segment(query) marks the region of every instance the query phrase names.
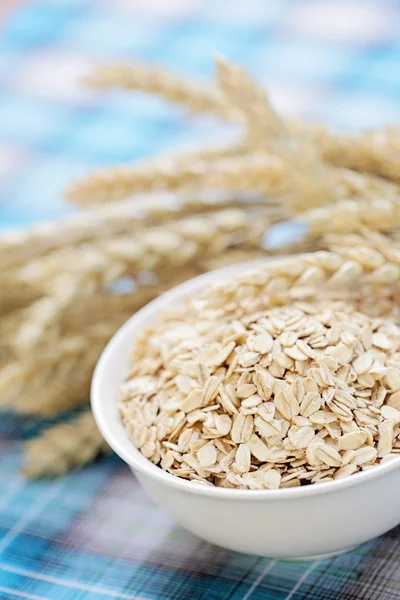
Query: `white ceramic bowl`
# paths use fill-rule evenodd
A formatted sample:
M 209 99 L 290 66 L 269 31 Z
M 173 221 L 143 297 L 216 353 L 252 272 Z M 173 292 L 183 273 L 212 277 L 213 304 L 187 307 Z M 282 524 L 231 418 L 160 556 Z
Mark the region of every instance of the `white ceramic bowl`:
M 308 559 L 342 552 L 382 534 L 400 523 L 400 505 L 398 498 L 400 487 L 400 459 L 395 459 L 364 472 L 337 481 L 280 490 L 255 491 L 226 489 L 197 485 L 171 475 L 153 464 L 136 449 L 126 435 L 118 414 L 116 403 L 116 389 L 126 375 L 129 362 L 129 355 L 135 336 L 154 321 L 165 307 L 207 284 L 254 268 L 258 261 L 218 270 L 186 282 L 153 301 L 137 313 L 116 333 L 103 352 L 95 371 L 92 386 L 92 407 L 96 421 L 104 437 L 117 454 L 125 461 L 153 500 L 170 513 L 184 527 L 208 541 L 233 550 L 283 559 Z

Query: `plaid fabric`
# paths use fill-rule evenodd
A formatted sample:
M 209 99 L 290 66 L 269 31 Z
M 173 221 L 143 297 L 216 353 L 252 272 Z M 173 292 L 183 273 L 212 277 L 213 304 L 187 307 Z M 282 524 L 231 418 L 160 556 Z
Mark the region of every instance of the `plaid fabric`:
M 61 201 L 61 188 L 75 176 L 97 166 L 137 159 L 163 149 L 216 139 L 227 130 L 212 118 L 189 119 L 156 99 L 114 92 L 106 96 L 85 90 L 76 82 L 91 60 L 134 59 L 162 62 L 182 72 L 207 77 L 212 72 L 211 58 L 216 52 L 244 64 L 267 84 L 276 105 L 287 114 L 326 120 L 338 127 L 350 129 L 399 120 L 400 2 L 393 0 L 246 0 L 36 0 L 17 9 L 3 26 L 0 39 L 0 227 L 9 228 L 60 216 L 73 210 Z M 147 498 L 123 464 L 115 456 L 60 480 L 28 483 L 18 474 L 20 439 L 35 432 L 33 422 L 2 418 L 0 422 L 0 598 L 43 600 L 146 599 L 271 600 L 400 599 L 399 529 L 352 552 L 329 560 L 291 563 L 233 553 L 207 544 L 179 528 Z

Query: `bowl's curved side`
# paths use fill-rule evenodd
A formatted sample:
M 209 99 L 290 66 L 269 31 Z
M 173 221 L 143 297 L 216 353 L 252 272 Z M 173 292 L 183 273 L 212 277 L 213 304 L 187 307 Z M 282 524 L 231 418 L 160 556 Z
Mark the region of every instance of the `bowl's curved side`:
M 400 483 L 400 470 L 393 471 L 376 480 L 362 480 L 358 485 L 341 489 L 334 486 L 323 495 L 294 496 L 289 494 L 266 496 L 263 500 L 254 502 L 251 491 L 234 501 L 231 497 L 190 493 L 169 486 L 147 474 L 133 469 L 143 487 L 155 501 L 172 515 L 179 524 L 209 542 L 237 551 L 283 559 L 308 559 L 343 552 L 386 532 L 400 523 L 400 505 L 397 501 L 397 493 Z M 202 484 L 190 484 L 197 490 Z

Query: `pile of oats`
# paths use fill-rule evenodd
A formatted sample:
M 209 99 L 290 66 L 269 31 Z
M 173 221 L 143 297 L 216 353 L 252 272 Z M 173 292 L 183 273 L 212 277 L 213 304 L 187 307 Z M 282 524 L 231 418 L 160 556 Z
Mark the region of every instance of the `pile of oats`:
M 256 301 L 257 309 L 244 313 L 239 302 L 224 303 L 216 297 L 221 291 L 221 286 L 202 296 L 187 298 L 184 304 L 165 314 L 162 320 L 136 340 L 132 354 L 132 367 L 127 379 L 119 388 L 119 409 L 129 437 L 143 455 L 173 475 L 203 484 L 242 489 L 271 489 L 291 487 L 334 480 L 369 468 L 400 453 L 400 330 L 393 320 L 386 317 L 369 316 L 359 310 L 361 304 L 356 301 L 325 300 L 297 301 L 281 307 L 260 309 L 260 297 Z

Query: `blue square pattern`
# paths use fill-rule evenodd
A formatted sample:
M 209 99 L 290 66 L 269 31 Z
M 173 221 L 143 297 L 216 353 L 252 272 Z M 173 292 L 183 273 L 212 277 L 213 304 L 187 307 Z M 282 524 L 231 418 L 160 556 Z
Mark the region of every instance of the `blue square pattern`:
M 75 212 L 75 207 L 66 203 L 63 199 L 64 190 L 71 181 L 98 166 L 98 161 L 91 161 L 86 158 L 72 157 L 67 154 L 60 153 L 51 156 L 38 154 L 35 161 L 31 161 L 29 167 L 25 169 L 23 178 L 17 171 L 5 189 L 1 190 L 0 199 L 0 228 L 6 229 L 25 226 L 29 224 L 34 224 L 44 220 L 57 219 Z M 36 208 L 32 212 L 32 206 Z
M 132 91 L 119 91 L 113 90 L 104 94 L 102 101 L 103 107 L 116 116 L 120 114 L 120 118 L 125 118 L 130 122 L 134 122 L 138 121 L 142 127 L 150 127 L 154 125 L 169 124 L 176 125 L 182 122 L 182 111 L 174 105 L 167 102 L 160 97 Z
M 62 32 L 74 19 L 78 18 L 85 4 L 83 0 L 80 6 L 77 2 L 68 3 L 50 0 L 42 0 L 24 4 L 19 10 L 12 13 L 7 22 L 2 38 L 2 45 L 7 49 L 17 49 L 22 52 L 46 44 L 50 44 L 56 41 Z
M 0 89 L 7 89 L 8 82 L 12 79 L 19 67 L 22 63 L 22 59 L 21 54 L 15 49 L 8 49 L 4 48 L 0 54 Z
M 25 215 L 29 215 L 30 208 L 34 203 L 36 211 L 30 216 L 36 220 L 48 217 L 59 217 L 63 214 L 71 212 L 72 207 L 62 203 L 62 197 L 63 191 L 71 179 L 83 174 L 88 168 L 92 168 L 93 164 L 84 163 L 77 160 L 73 161 L 67 157 L 59 156 L 44 158 L 38 155 L 36 162 L 32 161 L 31 165 L 25 172 L 23 177 L 18 176 L 13 183 L 8 185 L 5 196 L 0 203 L 3 206 L 0 211 L 0 222 L 14 217 L 19 214 L 23 219 Z M 14 199 L 11 203 L 10 195 Z
M 0 97 L 0 136 L 2 140 L 22 142 L 28 146 L 42 147 L 51 142 L 59 136 L 64 127 L 68 126 L 68 118 L 72 113 L 67 109 L 48 101 L 25 95 L 18 94 L 14 92 L 10 93 L 4 92 Z
M 342 130 L 351 131 L 356 131 L 367 128 L 381 127 L 388 123 L 398 123 L 400 119 L 400 107 L 397 101 L 389 96 L 385 97 L 380 94 L 373 94 L 369 95 L 356 91 L 353 93 L 343 94 L 331 99 L 325 106 L 316 111 L 318 120 L 327 121 L 333 126 Z
M 182 111 L 176 106 L 167 102 L 160 97 L 138 92 L 113 90 L 103 95 L 103 107 L 116 115 L 122 113 L 127 118 L 129 123 L 138 121 L 144 127 L 151 127 L 153 123 L 157 124 L 166 123 L 173 125 L 179 124 L 182 120 Z
M 130 20 L 125 17 L 106 12 L 98 14 L 94 11 L 86 14 L 84 18 L 75 21 L 69 28 L 65 29 L 59 40 L 67 46 L 98 60 L 109 60 L 125 58 L 137 59 L 145 57 L 146 50 L 157 44 L 160 32 L 156 23 L 141 19 L 137 21 Z
M 353 72 L 353 84 L 365 94 L 374 93 L 378 94 L 381 90 L 389 96 L 397 96 L 400 92 L 400 47 L 398 50 L 382 51 L 376 51 L 365 57 L 359 62 L 358 66 L 357 75 Z
M 160 150 L 196 145 L 237 133 L 210 116 L 195 118 L 144 94 L 115 92 L 99 94 L 93 102 L 39 98 L 29 91 L 29 76 L 19 89 L 19 66 L 30 67 L 33 52 L 58 53 L 76 60 L 138 60 L 167 65 L 180 73 L 205 78 L 213 74 L 212 56 L 219 53 L 248 67 L 265 82 L 301 91 L 303 105 L 309 96 L 313 116 L 348 130 L 400 120 L 399 36 L 392 35 L 395 28 L 400 31 L 400 0 L 353 0 L 354 6 L 367 3 L 387 12 L 396 23 L 387 38 L 373 41 L 369 22 L 362 40 L 363 23 L 346 24 L 347 39 L 341 44 L 337 36 L 329 41 L 329 22 L 318 13 L 327 36 L 293 32 L 293 8 L 314 6 L 307 0 L 219 0 L 114 0 L 31 0 L 10 14 L 0 35 L 0 138 L 3 144 L 20 149 L 20 168 L 11 168 L 0 181 L 0 224 L 2 228 L 27 225 L 74 212 L 62 200 L 62 190 L 73 178 L 100 166 L 132 161 Z M 130 486 L 116 486 L 118 459 L 106 459 L 62 480 L 27 482 L 18 473 L 20 447 L 17 430 L 6 422 L 0 432 L 0 600 L 70 600 L 228 600 L 360 600 L 367 595 L 384 600 L 400 600 L 397 562 L 400 551 L 400 530 L 394 530 L 378 540 L 342 556 L 322 561 L 288 563 L 238 554 L 211 546 L 182 531 L 142 493 L 132 493 Z M 123 482 L 132 475 L 123 468 L 117 474 Z M 317 6 L 336 7 L 336 0 L 325 0 Z M 18 428 L 21 437 L 33 428 L 29 424 Z M 315 89 L 325 90 L 315 103 Z M 386 575 L 371 578 L 371 572 Z M 354 25 L 355 35 L 348 35 Z
M 78 124 L 69 129 L 69 133 L 63 143 L 63 150 L 71 156 L 80 156 L 84 159 L 93 160 L 100 164 L 113 164 L 121 162 L 130 162 L 156 151 L 167 141 L 173 138 L 173 134 L 180 121 L 175 118 L 169 118 L 168 113 L 162 112 L 163 118 L 154 121 L 140 118 L 140 113 L 124 110 L 120 111 L 110 110 L 108 107 L 97 111 L 93 111 Z
M 347 50 L 329 43 L 321 44 L 316 41 L 300 39 L 296 40 L 288 39 L 271 40 L 267 39 L 257 55 L 257 60 L 253 61 L 252 65 L 256 74 L 261 76 L 266 81 L 270 78 L 276 81 L 283 81 L 288 83 L 329 84 L 336 82 L 349 71 L 353 72 L 353 63 L 357 61 L 357 57 Z
M 242 25 L 254 26 L 255 23 L 273 23 L 279 19 L 284 13 L 288 6 L 288 0 L 253 0 L 251 2 L 251 10 L 249 10 L 249 3 L 238 0 L 220 0 L 217 2 L 205 2 L 203 8 L 200 19 L 207 23 L 214 22 L 226 24 L 231 23 Z
M 214 70 L 213 60 L 215 56 L 220 55 L 228 59 L 246 65 L 250 64 L 259 44 L 264 40 L 267 33 L 267 25 L 254 23 L 251 28 L 245 29 L 235 24 L 205 24 L 194 19 L 185 23 L 180 23 L 167 30 L 159 40 L 158 44 L 149 49 L 147 55 L 151 61 L 155 62 L 162 57 L 162 63 L 183 73 L 205 77 L 213 76 Z

